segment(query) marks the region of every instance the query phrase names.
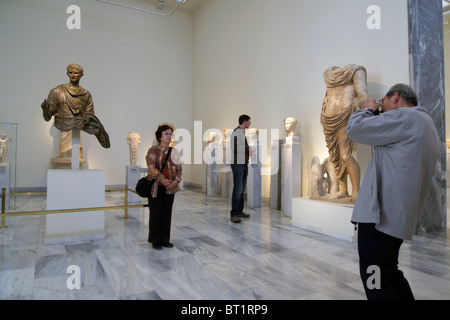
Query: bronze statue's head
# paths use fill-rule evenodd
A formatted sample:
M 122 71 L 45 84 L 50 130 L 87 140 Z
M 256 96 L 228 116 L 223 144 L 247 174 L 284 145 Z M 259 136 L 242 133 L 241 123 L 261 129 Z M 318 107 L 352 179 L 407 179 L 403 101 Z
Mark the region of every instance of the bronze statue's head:
M 67 74 L 72 84 L 78 84 L 80 80 L 83 75 L 83 68 L 80 66 L 76 64 L 72 64 L 67 67 Z
M 84 70 L 83 69 L 80 65 L 76 64 L 69 64 L 71 65 L 67 66 L 67 72 L 69 72 L 69 69 L 75 70 L 80 73 L 83 74 Z

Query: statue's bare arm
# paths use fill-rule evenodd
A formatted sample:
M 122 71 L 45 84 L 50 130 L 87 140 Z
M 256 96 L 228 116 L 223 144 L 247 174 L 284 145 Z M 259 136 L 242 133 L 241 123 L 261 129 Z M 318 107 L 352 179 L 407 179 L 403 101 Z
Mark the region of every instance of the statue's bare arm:
M 368 98 L 367 87 L 367 80 L 366 71 L 362 69 L 358 69 L 355 73 L 353 77 L 353 81 L 356 94 L 357 97 L 361 102 Z

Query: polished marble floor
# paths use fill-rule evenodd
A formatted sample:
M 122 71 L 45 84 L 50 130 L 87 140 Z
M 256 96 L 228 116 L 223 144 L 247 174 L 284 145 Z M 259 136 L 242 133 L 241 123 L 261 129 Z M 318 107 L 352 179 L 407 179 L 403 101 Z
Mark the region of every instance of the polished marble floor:
M 46 216 L 6 217 L 7 228 L 0 230 L 0 299 L 85 299 L 222 300 L 284 300 L 305 299 L 360 300 L 365 299 L 358 272 L 358 261 L 356 244 L 290 226 L 290 220 L 264 203 L 262 208 L 245 210 L 252 216 L 238 225 L 229 221 L 230 200 L 208 196 L 194 190 L 184 190 L 176 195 L 173 213 L 171 249 L 155 250 L 146 241 L 148 233 L 148 208 L 129 210 L 130 219 L 125 220 L 123 210 L 105 211 L 106 239 L 76 243 L 43 245 Z M 417 299 L 432 300 L 450 298 L 450 229 L 420 235 L 404 243 L 400 255 L 400 265 L 411 285 Z M 17 196 L 15 211 L 45 210 L 45 196 Z M 71 289 L 67 285 L 70 275 L 67 270 L 73 264 L 80 268 L 81 289 Z M 123 193 L 106 193 L 106 206 L 123 205 Z

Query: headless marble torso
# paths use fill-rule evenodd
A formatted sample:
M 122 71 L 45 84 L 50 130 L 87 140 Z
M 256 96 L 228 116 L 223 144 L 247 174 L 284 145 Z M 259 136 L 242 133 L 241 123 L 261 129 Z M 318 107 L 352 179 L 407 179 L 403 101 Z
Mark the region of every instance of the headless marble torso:
M 353 72 L 348 74 L 346 79 L 339 79 L 331 77 L 325 80 L 327 87 L 326 94 L 323 105 L 322 112 L 327 115 L 335 115 L 341 113 L 355 105 L 355 99 L 361 101 L 367 98 L 367 91 L 366 72 L 364 68 L 355 66 L 352 66 Z M 329 68 L 326 72 L 338 71 L 338 67 L 332 67 L 331 70 Z M 339 75 L 343 77 L 344 75 Z
M 353 186 L 352 201 L 356 199 L 359 190 L 360 178 L 360 169 L 358 164 L 352 155 L 357 145 L 348 138 L 345 131 L 349 119 L 355 110 L 359 108 L 360 103 L 367 98 L 367 88 L 366 71 L 363 67 L 355 65 L 349 65 L 341 68 L 335 67 L 327 69 L 324 74 L 324 79 L 327 86 L 326 94 L 322 105 L 321 122 L 323 126 L 326 141 L 330 156 L 329 159 L 335 169 L 336 176 L 339 182 L 339 191 L 332 196 L 338 198 L 342 198 L 348 196 L 347 189 L 347 173 L 350 177 Z

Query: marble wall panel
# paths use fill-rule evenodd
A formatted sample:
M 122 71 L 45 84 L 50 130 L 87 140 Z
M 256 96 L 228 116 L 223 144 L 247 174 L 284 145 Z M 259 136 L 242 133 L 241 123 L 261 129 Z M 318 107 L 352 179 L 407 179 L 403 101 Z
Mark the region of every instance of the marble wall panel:
M 409 32 L 410 81 L 416 91 L 420 105 L 426 108 L 434 121 L 441 139 L 442 145 L 435 174 L 433 178 L 429 197 L 417 226 L 417 232 L 428 231 L 445 228 L 447 216 L 446 211 L 446 181 L 445 106 L 444 65 L 443 19 L 442 12 L 442 1 L 438 0 L 425 1 L 421 0 L 408 0 Z

